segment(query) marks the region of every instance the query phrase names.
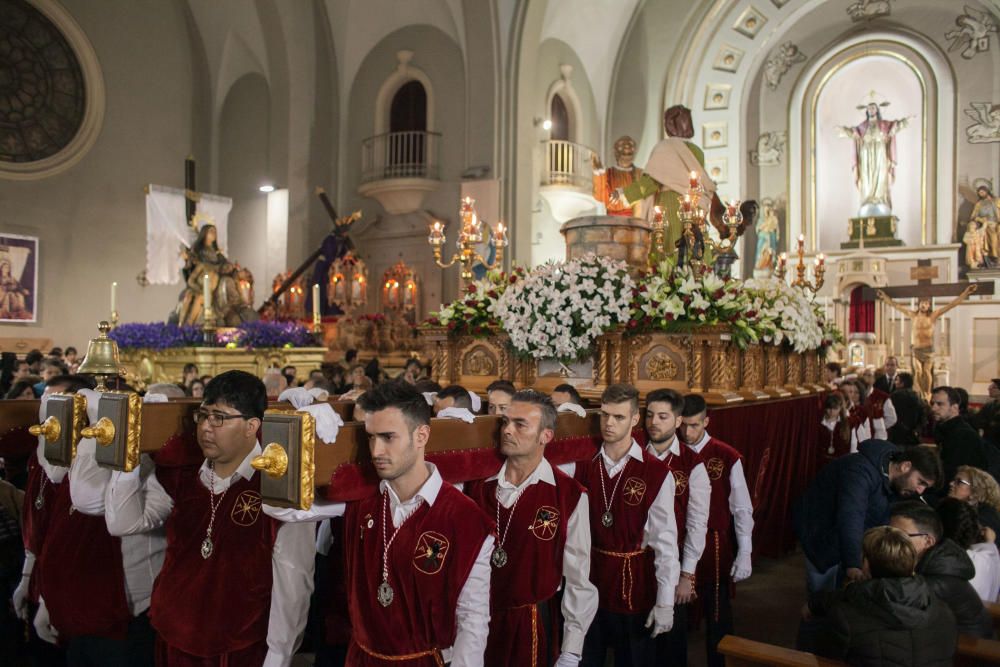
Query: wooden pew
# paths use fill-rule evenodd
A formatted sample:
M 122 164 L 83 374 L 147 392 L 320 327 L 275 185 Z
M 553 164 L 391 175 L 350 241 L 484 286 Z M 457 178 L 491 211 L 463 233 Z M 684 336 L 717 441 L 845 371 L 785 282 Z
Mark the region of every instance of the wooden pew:
M 768 665 L 778 667 L 841 667 L 847 663 L 803 652 L 730 635 L 726 635 L 719 644 L 719 652 L 726 656 L 727 667 L 749 667 L 761 665 Z M 958 667 L 976 667 L 986 665 L 1000 665 L 1000 641 L 980 639 L 972 636 L 960 635 L 954 665 Z
M 731 635 L 725 635 L 718 646 L 719 652 L 726 656 L 726 667 L 754 667 L 759 666 L 782 667 L 847 667 L 847 663 L 822 657 L 809 653 L 786 648 Z

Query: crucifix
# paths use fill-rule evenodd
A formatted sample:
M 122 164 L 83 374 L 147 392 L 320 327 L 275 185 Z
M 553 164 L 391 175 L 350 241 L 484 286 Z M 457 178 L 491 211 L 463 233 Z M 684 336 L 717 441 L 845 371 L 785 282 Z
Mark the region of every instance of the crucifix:
M 934 344 L 933 338 L 935 324 L 941 316 L 967 299 L 973 292 L 983 295 L 993 294 L 994 283 L 931 283 L 939 276 L 938 267 L 932 265 L 930 259 L 921 259 L 910 271 L 910 278 L 918 281 L 916 285 L 889 287 L 882 289 L 865 287 L 862 294 L 868 300 L 878 297 L 890 307 L 911 320 L 911 360 L 916 390 L 927 399 L 930 395 L 934 374 L 933 360 Z M 917 309 L 906 308 L 896 303 L 893 298 L 917 298 Z M 932 304 L 933 297 L 958 296 L 951 301 L 935 310 Z

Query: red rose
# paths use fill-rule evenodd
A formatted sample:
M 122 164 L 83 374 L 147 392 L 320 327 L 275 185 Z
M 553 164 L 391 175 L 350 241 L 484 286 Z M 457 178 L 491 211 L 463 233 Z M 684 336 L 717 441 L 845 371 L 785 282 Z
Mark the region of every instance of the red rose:
M 493 299 L 497 299 L 499 297 L 498 293 L 494 290 L 490 290 L 488 293 L 488 296 Z
M 669 321 L 674 321 L 675 317 L 676 316 L 672 313 L 668 313 L 665 315 L 665 319 Z
M 474 294 L 476 291 L 476 285 L 472 284 L 470 284 L 466 286 L 466 291 L 470 294 Z
M 511 275 L 509 279 L 509 282 L 512 284 L 516 282 L 518 278 L 518 276 L 516 275 Z
M 476 306 L 478 302 L 476 300 L 472 299 L 468 299 L 464 302 L 467 307 L 474 307 Z
M 452 321 L 448 323 L 447 328 L 450 330 L 454 330 L 458 324 L 454 321 Z
M 628 328 L 632 329 L 636 328 L 638 324 L 636 320 L 634 319 L 630 319 L 627 325 L 629 327 Z

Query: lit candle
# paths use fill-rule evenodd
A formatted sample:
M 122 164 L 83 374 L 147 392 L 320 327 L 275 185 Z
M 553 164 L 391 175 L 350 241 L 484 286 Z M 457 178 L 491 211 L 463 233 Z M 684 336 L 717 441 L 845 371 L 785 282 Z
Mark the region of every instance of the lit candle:
M 727 206 L 727 215 L 730 217 L 735 217 L 737 210 L 738 206 L 738 202 L 734 200 L 730 200 Z
M 503 222 L 498 222 L 496 226 L 495 243 L 500 246 L 506 243 L 506 228 Z
M 825 255 L 821 252 L 818 256 L 818 262 L 819 266 L 823 266 L 825 262 Z
M 313 317 L 315 323 L 319 323 L 321 318 L 320 311 L 320 287 L 318 283 L 313 284 L 312 293 Z
M 210 277 L 208 273 L 204 273 L 203 276 L 203 293 L 204 309 L 207 314 L 212 311 L 212 300 L 210 282 Z
M 691 198 L 689 194 L 685 194 L 682 203 L 682 207 L 684 211 L 691 211 Z
M 117 282 L 111 282 L 111 312 L 113 313 L 117 311 Z
M 798 247 L 800 251 L 804 249 L 804 235 L 800 234 L 798 238 Z
M 689 183 L 691 188 L 697 189 L 699 185 L 699 180 L 698 175 L 696 171 L 691 171 L 689 175 Z
M 783 252 L 779 255 L 778 260 L 778 268 L 782 271 L 785 267 L 787 259 L 787 254 Z

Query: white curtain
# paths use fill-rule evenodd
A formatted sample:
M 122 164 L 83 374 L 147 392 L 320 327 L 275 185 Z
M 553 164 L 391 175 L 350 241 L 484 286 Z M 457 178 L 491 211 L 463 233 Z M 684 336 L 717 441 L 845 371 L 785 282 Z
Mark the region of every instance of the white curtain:
M 159 285 L 178 284 L 184 263 L 180 247 L 190 247 L 197 235 L 187 223 L 184 190 L 151 184 L 147 187 L 146 204 L 147 250 L 146 276 L 149 283 Z M 216 225 L 219 248 L 225 253 L 227 247 L 228 214 L 232 207 L 232 199 L 213 195 L 202 194 L 196 211 Z

